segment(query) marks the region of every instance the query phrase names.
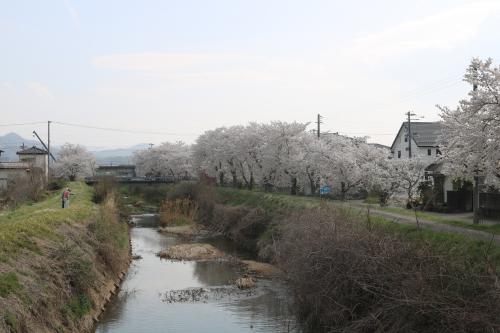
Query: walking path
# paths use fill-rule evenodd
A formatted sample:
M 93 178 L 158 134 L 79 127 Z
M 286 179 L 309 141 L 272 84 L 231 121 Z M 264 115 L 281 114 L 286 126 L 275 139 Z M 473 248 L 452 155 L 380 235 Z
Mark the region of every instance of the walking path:
M 420 217 L 418 218 L 420 226 L 430 229 L 434 231 L 454 233 L 468 236 L 479 240 L 488 241 L 492 240 L 500 245 L 500 235 L 496 235 L 492 233 L 484 231 L 469 229 L 429 220 Z M 376 215 L 392 221 L 396 223 L 411 225 L 415 225 L 417 224 L 414 216 L 410 216 L 381 210 L 371 205 L 370 210 L 370 214 Z M 348 207 L 360 210 L 366 210 L 369 204 L 353 201 L 340 204 L 345 207 Z M 450 218 L 450 220 L 454 218 Z

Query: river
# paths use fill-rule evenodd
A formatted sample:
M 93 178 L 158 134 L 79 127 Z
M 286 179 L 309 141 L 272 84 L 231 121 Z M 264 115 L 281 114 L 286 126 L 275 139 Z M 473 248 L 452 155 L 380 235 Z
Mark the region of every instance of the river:
M 142 259 L 133 261 L 118 293 L 110 302 L 100 319 L 96 329 L 98 333 L 118 332 L 122 333 L 193 332 L 214 333 L 233 332 L 254 332 L 263 333 L 286 332 L 302 332 L 295 318 L 291 307 L 292 298 L 286 285 L 283 281 L 259 279 L 255 288 L 249 291 L 240 291 L 231 284 L 241 274 L 239 266 L 226 261 L 174 261 L 161 259 L 155 254 L 169 246 L 183 242 L 178 236 L 157 233 L 157 215 L 138 215 L 132 217 L 135 226 L 131 229 L 132 248 L 134 255 L 141 255 Z M 205 238 L 195 240 L 209 243 L 232 255 L 245 256 L 219 237 L 205 236 Z

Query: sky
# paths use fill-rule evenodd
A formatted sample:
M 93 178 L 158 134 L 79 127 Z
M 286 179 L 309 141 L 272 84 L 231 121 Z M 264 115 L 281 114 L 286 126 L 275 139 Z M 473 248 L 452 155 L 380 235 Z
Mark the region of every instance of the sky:
M 34 129 L 45 139 L 48 120 L 52 121 L 51 140 L 53 144 L 76 143 L 92 147 L 124 147 L 140 143 L 157 143 L 180 140 L 193 144 L 199 134 L 214 128 L 252 122 L 288 121 L 309 122 L 312 130 L 317 113 L 323 116 L 322 130 L 354 136 L 369 136 L 369 141 L 390 145 L 407 111 L 411 110 L 425 121 L 439 121 L 437 104 L 455 107 L 471 88 L 461 80 L 472 57 L 493 58 L 495 64 L 500 64 L 500 1 L 423 0 L 419 1 L 383 0 L 376 1 L 280 0 L 184 0 L 180 1 L 76 0 L 17 1 L 0 0 L 0 135 L 14 131 L 30 139 Z M 116 129 L 121 131 L 102 130 L 88 127 Z

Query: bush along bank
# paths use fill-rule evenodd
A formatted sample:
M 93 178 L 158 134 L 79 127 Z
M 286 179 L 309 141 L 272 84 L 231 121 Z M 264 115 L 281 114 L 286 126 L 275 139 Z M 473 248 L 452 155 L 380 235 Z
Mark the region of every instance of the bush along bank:
M 99 206 L 93 202 L 94 192 L 92 188 L 82 183 L 75 182 L 68 185 L 72 188 L 71 203 L 68 209 L 60 209 L 60 195 L 57 194 L 41 202 L 31 205 L 24 205 L 15 210 L 0 213 L 0 332 L 91 332 L 95 321 L 128 266 L 129 258 L 129 240 L 127 224 L 119 221 L 114 196 L 111 192 Z
M 301 318 L 313 332 L 500 332 L 500 290 L 496 268 L 500 262 L 500 249 L 496 244 L 473 240 L 461 235 L 438 233 L 409 226 L 400 225 L 353 211 L 338 208 L 317 199 L 295 197 L 252 191 L 205 187 L 200 185 L 180 185 L 169 194 L 170 198 L 188 197 L 198 203 L 197 221 L 214 230 L 221 231 L 228 237 L 282 268 L 295 292 Z

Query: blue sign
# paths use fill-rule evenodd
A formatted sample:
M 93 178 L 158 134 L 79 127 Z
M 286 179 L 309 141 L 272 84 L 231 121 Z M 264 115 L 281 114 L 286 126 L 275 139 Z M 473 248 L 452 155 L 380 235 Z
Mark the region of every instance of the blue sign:
M 324 186 L 320 187 L 320 195 L 323 195 L 328 194 L 332 191 L 331 190 L 329 186 Z

